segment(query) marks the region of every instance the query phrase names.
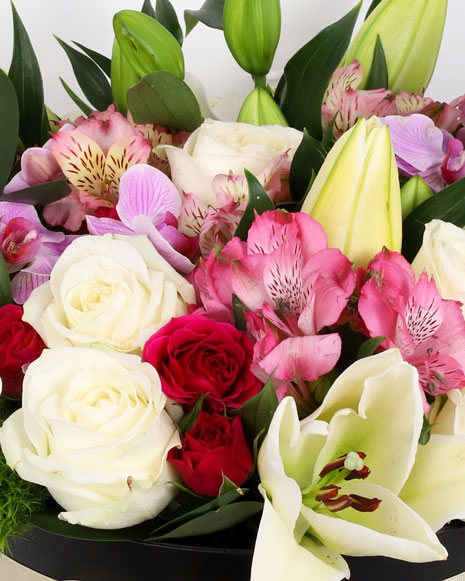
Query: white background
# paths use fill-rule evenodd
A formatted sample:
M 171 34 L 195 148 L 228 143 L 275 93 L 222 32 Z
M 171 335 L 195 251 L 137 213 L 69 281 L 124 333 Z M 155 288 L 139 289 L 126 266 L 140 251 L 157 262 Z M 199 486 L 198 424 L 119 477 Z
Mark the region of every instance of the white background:
M 112 25 L 112 16 L 116 11 L 127 8 L 139 10 L 144 0 L 15 0 L 16 7 L 28 31 L 40 64 L 44 81 L 46 104 L 60 115 L 76 109 L 59 82 L 58 77 L 62 76 L 73 89 L 80 94 L 71 68 L 64 52 L 53 37 L 53 33 L 69 43 L 75 40 L 110 57 L 113 36 Z M 221 31 L 209 29 L 200 23 L 189 35 L 184 44 L 184 52 L 187 70 L 197 75 L 206 87 L 209 98 L 232 92 L 248 78 L 229 54 Z M 290 56 L 324 26 L 338 19 L 356 4 L 356 0 L 282 0 L 283 21 L 281 39 L 273 68 L 282 68 Z M 427 94 L 439 100 L 449 100 L 465 92 L 465 53 L 463 40 L 465 32 L 465 0 L 450 0 L 443 42 L 435 74 Z M 9 0 L 0 0 L 0 67 L 7 70 L 10 63 L 12 48 L 12 29 L 11 12 Z M 183 9 L 198 9 L 204 0 L 171 0 L 177 11 L 181 24 L 184 30 Z M 363 0 L 362 15 L 367 9 L 371 0 Z M 404 0 L 407 4 L 414 0 Z

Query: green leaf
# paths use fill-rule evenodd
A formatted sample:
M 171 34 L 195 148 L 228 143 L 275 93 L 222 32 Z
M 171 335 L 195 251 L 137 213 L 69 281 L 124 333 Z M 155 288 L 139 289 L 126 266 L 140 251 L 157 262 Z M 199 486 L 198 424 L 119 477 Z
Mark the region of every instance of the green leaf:
M 71 188 L 66 180 L 56 180 L 58 181 L 47 182 L 26 188 L 0 196 L 0 202 L 4 201 L 29 204 L 39 207 L 42 207 L 49 203 L 59 200 L 66 196 L 71 192 Z
M 76 45 L 100 67 L 105 74 L 109 77 L 111 76 L 111 59 L 105 56 L 100 53 L 89 48 L 75 41 L 71 41 Z
M 238 236 L 243 241 L 247 240 L 248 231 L 255 218 L 255 211 L 259 214 L 261 214 L 267 210 L 273 210 L 274 206 L 263 187 L 255 177 L 247 170 L 244 171 L 248 183 L 249 195 L 248 203 L 243 215 L 235 231 L 234 236 Z
M 119 112 L 126 116 L 127 112 L 127 97 L 126 97 L 128 89 L 135 85 L 140 79 L 139 75 L 135 72 L 123 54 L 116 39 L 115 38 L 113 45 L 111 65 L 111 82 L 113 99 Z
M 366 84 L 365 89 L 369 90 L 373 89 L 386 88 L 388 87 L 388 70 L 385 55 L 380 36 L 378 33 L 374 51 L 372 63 Z
M 262 431 L 265 436 L 274 413 L 279 404 L 273 384 L 271 376 L 260 392 L 251 398 L 236 411 L 241 417 L 244 429 L 247 435 L 254 438 Z
M 324 149 L 328 152 L 333 146 L 335 141 L 333 133 L 334 133 L 334 126 L 335 122 L 338 112 L 336 112 L 325 130 L 323 134 L 323 137 L 321 142 Z
M 78 83 L 85 96 L 96 110 L 103 111 L 111 104 L 113 100 L 110 85 L 105 75 L 92 59 L 78 51 L 63 41 L 59 38 L 54 36 L 66 53 L 70 61 Z
M 176 76 L 166 71 L 157 71 L 146 76 L 127 91 L 127 102 L 135 123 L 151 123 L 165 125 L 176 130 L 193 131 L 200 126 L 203 120 L 199 105 L 192 91 L 185 82 Z
M 259 513 L 263 510 L 263 503 L 255 501 L 243 501 L 232 504 L 223 506 L 215 510 L 206 513 L 162 535 L 157 534 L 150 537 L 150 540 L 157 540 L 196 536 L 209 534 L 227 529 L 242 522 Z
M 289 183 L 292 199 L 296 201 L 302 200 L 308 188 L 312 176 L 312 172 L 318 173 L 318 172 L 326 157 L 327 152 L 320 141 L 313 138 L 304 128 L 303 138 L 294 156 L 291 166 L 289 177 Z
M 242 331 L 246 331 L 246 321 L 244 316 L 244 312 L 246 308 L 243 302 L 234 294 L 232 296 L 232 303 L 234 318 L 234 324 L 236 328 Z
M 322 135 L 321 118 L 321 109 L 323 98 L 333 72 L 339 65 L 349 44 L 350 39 L 361 5 L 361 1 L 349 13 L 336 23 L 327 27 L 305 45 L 289 60 L 284 69 L 284 79 L 279 85 L 279 104 L 290 126 L 302 130 L 305 126 L 314 139 L 321 140 Z
M 13 303 L 11 283 L 10 278 L 4 258 L 2 253 L 0 251 L 0 306 Z
M 186 27 L 186 36 L 189 34 L 199 21 L 208 27 L 223 30 L 223 13 L 225 0 L 206 0 L 200 9 L 196 10 L 184 10 L 184 16 Z
M 181 46 L 183 42 L 183 33 L 175 10 L 169 0 L 156 0 L 155 16 L 157 21 L 165 27 L 176 39 Z
M 434 219 L 440 219 L 447 222 L 450 222 L 460 227 L 465 227 L 465 178 L 462 179 L 450 185 L 415 208 L 408 216 L 403 223 L 403 244 L 402 253 L 410 263 L 413 260 L 422 244 L 425 225 Z
M 359 347 L 357 353 L 357 359 L 361 359 L 373 355 L 379 346 L 387 337 L 381 336 L 377 336 L 379 337 L 374 337 L 367 340 L 362 343 Z
M 243 497 L 243 496 L 249 489 L 240 489 L 241 493 L 236 489 L 227 492 L 213 499 L 202 499 L 200 502 L 192 501 L 188 507 L 182 506 L 177 510 L 168 515 L 164 512 L 161 516 L 169 518 L 169 521 L 151 531 L 151 535 L 149 539 L 157 538 L 161 535 L 164 535 L 170 531 L 174 530 L 188 522 L 211 511 L 216 511 L 221 507 L 234 502 Z
M 17 98 L 19 111 L 19 135 L 25 147 L 43 144 L 49 138 L 48 133 L 43 129 L 48 126 L 44 120 L 45 115 L 43 85 L 39 65 L 28 35 L 26 30 L 13 4 L 11 4 L 13 16 L 14 34 L 14 43 L 12 59 L 8 75 L 14 86 Z
M 156 20 L 157 20 L 156 16 L 155 11 L 150 0 L 144 0 L 143 6 L 142 7 L 141 12 L 151 17 Z
M 111 530 L 90 528 L 79 525 L 74 525 L 62 520 L 58 520 L 58 514 L 62 509 L 47 509 L 49 510 L 39 511 L 32 514 L 30 521 L 33 525 L 52 533 L 71 538 L 87 540 L 110 541 L 115 541 L 136 540 L 145 538 L 153 527 L 154 521 L 150 521 L 131 527 L 120 529 Z
M 207 393 L 203 393 L 199 398 L 196 403 L 194 407 L 186 414 L 182 417 L 178 424 L 178 426 L 183 436 L 187 431 L 193 428 L 198 418 L 198 416 L 202 408 L 203 403 Z
M 423 416 L 423 423 L 419 438 L 419 444 L 422 445 L 426 445 L 429 441 L 431 436 L 431 432 L 432 428 L 435 424 L 431 424 L 426 416 Z
M 371 13 L 377 6 L 379 4 L 383 1 L 381 0 L 373 0 L 366 14 L 365 19 L 366 20 Z
M 239 493 L 239 494 L 243 494 L 243 490 L 239 487 L 226 476 L 225 477 L 224 472 L 222 475 L 223 479 L 221 487 L 220 486 L 219 496 L 226 494 L 232 491 L 235 491 Z
M 19 123 L 19 113 L 18 104 L 14 87 L 11 81 L 4 72 L 0 69 L 0 125 L 1 129 L 0 150 L 0 192 L 2 191 L 9 177 L 15 157 L 18 139 Z
M 93 112 L 93 109 L 88 105 L 77 95 L 61 77 L 58 77 L 61 83 L 66 92 L 73 101 L 79 108 L 87 117 Z

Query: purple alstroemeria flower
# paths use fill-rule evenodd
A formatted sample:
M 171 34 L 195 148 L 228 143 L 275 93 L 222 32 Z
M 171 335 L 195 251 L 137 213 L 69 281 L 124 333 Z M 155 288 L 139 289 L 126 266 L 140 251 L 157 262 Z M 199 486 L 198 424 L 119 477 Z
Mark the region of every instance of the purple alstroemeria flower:
M 175 268 L 184 273 L 189 273 L 194 267 L 191 261 L 180 252 L 186 247 L 187 237 L 178 231 L 175 224 L 181 212 L 182 200 L 176 188 L 165 174 L 153 167 L 145 164 L 137 164 L 126 171 L 121 178 L 119 188 L 119 199 L 115 209 L 121 221 L 110 218 L 99 218 L 92 216 L 86 216 L 87 225 L 90 233 L 96 235 L 103 235 L 107 233 L 112 233 L 128 235 L 146 235 L 160 254 Z
M 26 301 L 33 289 L 49 279 L 50 274 L 55 263 L 66 247 L 76 236 L 66 235 L 60 232 L 53 232 L 46 229 L 41 223 L 34 207 L 30 205 L 10 202 L 0 202 L 0 248 L 6 263 L 9 273 L 14 275 L 12 279 L 12 289 L 15 302 L 22 304 Z
M 429 117 L 421 114 L 413 114 L 407 117 L 399 116 L 388 116 L 380 120 L 381 123 L 388 125 L 399 171 L 409 177 L 418 174 L 426 181 L 434 192 L 438 192 L 448 184 L 452 183 L 465 176 L 465 153 L 462 142 L 443 129 L 439 129 Z

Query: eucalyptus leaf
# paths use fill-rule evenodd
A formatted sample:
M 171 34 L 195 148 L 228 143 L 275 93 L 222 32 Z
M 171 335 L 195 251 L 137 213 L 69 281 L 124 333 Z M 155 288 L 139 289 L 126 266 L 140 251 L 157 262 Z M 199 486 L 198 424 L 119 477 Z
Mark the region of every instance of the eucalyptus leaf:
M 318 172 L 326 157 L 327 152 L 321 142 L 314 138 L 304 129 L 303 137 L 301 142 L 295 153 L 291 166 L 289 177 L 289 183 L 292 199 L 296 201 L 302 200 L 306 193 L 312 176 L 312 172 L 318 173 Z
M 279 82 L 278 103 L 290 126 L 301 130 L 305 127 L 315 139 L 320 140 L 322 136 L 321 117 L 321 108 L 324 95 L 334 70 L 338 67 L 348 47 L 352 33 L 361 5 L 361 0 L 349 13 L 337 22 L 324 29 L 305 45 L 289 60 L 284 69 L 284 80 Z
M 247 170 L 244 171 L 248 183 L 249 197 L 247 206 L 233 236 L 238 236 L 241 240 L 246 241 L 247 239 L 248 231 L 255 218 L 255 210 L 259 215 L 268 210 L 274 210 L 274 205 L 268 196 L 265 190 L 258 180 Z
M 101 541 L 116 541 L 139 540 L 145 538 L 153 527 L 154 521 L 150 521 L 131 527 L 113 530 L 89 528 L 84 526 L 71 524 L 58 518 L 59 509 L 50 509 L 43 511 L 33 513 L 30 519 L 31 524 L 41 529 L 63 536 L 77 539 Z
M 261 432 L 265 435 L 271 422 L 274 413 L 279 404 L 273 384 L 271 376 L 260 392 L 251 398 L 236 411 L 241 417 L 244 429 L 248 436 L 254 438 Z
M 0 306 L 13 303 L 11 283 L 10 278 L 4 258 L 2 253 L 0 251 Z
M 200 126 L 203 120 L 199 105 L 194 94 L 187 84 L 178 77 L 166 71 L 158 71 L 147 75 L 134 86 L 127 91 L 127 102 L 135 123 L 149 123 L 165 125 L 176 130 L 193 131 Z
M 157 21 L 165 27 L 176 39 L 181 46 L 183 42 L 183 34 L 175 9 L 169 0 L 156 0 L 155 16 Z
M 69 86 L 64 80 L 63 78 L 59 77 L 60 82 L 68 95 L 84 114 L 88 117 L 94 110 L 82 100 Z
M 379 336 L 368 339 L 361 344 L 358 349 L 357 354 L 357 359 L 361 359 L 373 355 L 382 342 L 387 338 L 383 336 Z
M 0 196 L 0 202 L 5 201 L 19 203 L 30 204 L 38 207 L 42 207 L 50 203 L 63 198 L 71 192 L 71 188 L 66 180 L 56 180 L 58 181 L 47 182 L 19 190 L 6 194 Z
M 85 46 L 73 40 L 73 44 L 77 46 L 89 57 L 100 67 L 107 77 L 111 77 L 111 59 L 100 53 Z
M 15 157 L 18 139 L 19 123 L 19 113 L 18 104 L 14 87 L 8 76 L 0 69 L 0 125 L 1 129 L 0 150 L 0 192 L 2 191 L 9 177 Z
M 158 534 L 151 536 L 149 540 L 158 540 L 205 535 L 224 530 L 238 524 L 259 513 L 263 510 L 263 503 L 255 501 L 243 501 L 232 504 L 222 506 L 215 510 L 210 511 L 192 520 L 187 522 L 172 530 L 162 535 Z
M 14 42 L 12 59 L 8 75 L 14 86 L 17 98 L 19 113 L 19 135 L 25 147 L 43 144 L 48 138 L 47 123 L 44 105 L 43 83 L 39 65 L 27 32 L 12 2 L 12 7 L 14 34 Z
M 223 30 L 223 13 L 225 0 L 206 0 L 200 9 L 196 10 L 184 10 L 184 16 L 186 27 L 186 36 L 189 34 L 199 21 L 208 27 Z
M 402 253 L 410 263 L 415 257 L 422 244 L 425 225 L 434 219 L 438 219 L 455 224 L 456 226 L 465 227 L 465 178 L 462 178 L 428 199 L 414 209 L 403 222 L 403 244 Z
M 103 111 L 112 103 L 113 99 L 110 85 L 105 75 L 92 59 L 85 55 L 55 36 L 60 45 L 66 53 L 70 61 L 78 83 L 85 96 L 96 110 Z
M 374 89 L 386 89 L 388 86 L 388 70 L 385 55 L 380 36 L 378 33 L 374 51 L 372 63 L 366 84 L 365 89 L 369 90 Z

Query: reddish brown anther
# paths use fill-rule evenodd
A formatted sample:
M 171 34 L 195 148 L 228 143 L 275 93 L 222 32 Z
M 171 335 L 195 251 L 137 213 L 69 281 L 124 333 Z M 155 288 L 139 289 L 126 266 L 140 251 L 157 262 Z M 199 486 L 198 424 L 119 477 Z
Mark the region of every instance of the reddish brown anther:
M 356 510 L 360 512 L 372 512 L 376 510 L 381 502 L 381 499 L 373 498 L 369 498 L 357 495 L 358 494 L 352 494 L 348 496 L 350 496 L 351 501 L 351 507 Z
M 354 470 L 350 471 L 348 475 L 343 479 L 345 480 L 360 479 L 364 479 L 368 477 L 371 472 L 371 470 L 366 465 L 360 470 Z
M 334 499 L 329 499 L 323 500 L 324 505 L 332 512 L 337 512 L 349 507 L 352 505 L 352 501 L 348 495 L 343 495 L 339 497 Z
M 325 502 L 327 500 L 336 498 L 339 490 L 340 490 L 340 486 L 332 485 L 332 484 L 321 488 L 319 492 L 315 497 L 316 500 Z

